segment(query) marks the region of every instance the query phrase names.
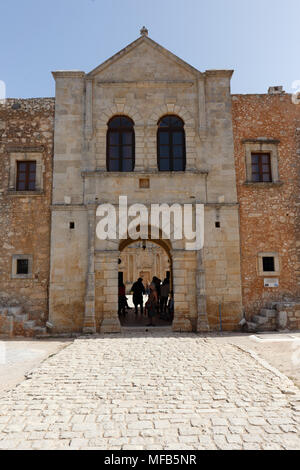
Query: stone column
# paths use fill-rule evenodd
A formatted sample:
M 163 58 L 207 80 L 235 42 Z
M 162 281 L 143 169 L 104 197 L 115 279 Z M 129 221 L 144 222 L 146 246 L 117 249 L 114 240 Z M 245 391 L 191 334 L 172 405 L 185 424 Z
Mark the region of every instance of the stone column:
M 197 332 L 205 332 L 209 331 L 209 326 L 206 307 L 205 279 L 205 272 L 203 264 L 203 249 L 197 252 L 197 263 L 196 280 L 197 302 L 198 319 L 197 320 Z
M 86 282 L 86 287 L 85 308 L 83 329 L 83 333 L 91 334 L 96 333 L 95 310 L 95 263 L 94 259 L 95 251 L 95 223 L 96 209 L 95 204 L 90 204 L 86 206 L 87 210 L 88 224 L 88 268 Z

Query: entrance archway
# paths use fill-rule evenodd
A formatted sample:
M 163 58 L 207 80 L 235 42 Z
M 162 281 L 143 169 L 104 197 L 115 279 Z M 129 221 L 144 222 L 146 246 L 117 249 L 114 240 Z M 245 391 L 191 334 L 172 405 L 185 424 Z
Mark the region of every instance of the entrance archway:
M 128 308 L 124 306 L 124 302 L 119 296 L 119 308 L 118 312 L 120 322 L 123 327 L 129 327 L 146 326 L 149 321 L 145 307 L 149 292 L 149 286 L 154 276 L 155 276 L 163 282 L 167 278 L 169 282 L 169 289 L 164 288 L 165 293 L 167 291 L 169 296 L 173 290 L 173 267 L 171 249 L 171 243 L 167 240 L 159 239 L 137 240 L 127 239 L 121 241 L 119 245 L 119 285 L 125 286 L 125 292 Z M 160 301 L 158 307 L 158 312 L 154 320 L 155 326 L 171 326 L 173 321 L 173 316 L 174 312 L 164 303 Z M 146 292 L 143 298 L 143 309 L 139 306 L 136 314 L 136 309 L 133 303 L 132 287 L 134 283 L 138 278 L 142 278 L 144 287 Z

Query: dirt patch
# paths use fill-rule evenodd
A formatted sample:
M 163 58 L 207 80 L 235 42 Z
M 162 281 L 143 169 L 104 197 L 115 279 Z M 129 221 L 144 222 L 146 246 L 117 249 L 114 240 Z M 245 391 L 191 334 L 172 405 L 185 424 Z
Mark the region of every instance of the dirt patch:
M 43 361 L 51 355 L 55 354 L 71 343 L 71 340 L 47 340 L 25 339 L 23 338 L 19 340 L 15 339 L 11 340 L 7 339 L 0 339 L 0 395 L 11 389 L 24 380 L 25 374 L 38 366 Z

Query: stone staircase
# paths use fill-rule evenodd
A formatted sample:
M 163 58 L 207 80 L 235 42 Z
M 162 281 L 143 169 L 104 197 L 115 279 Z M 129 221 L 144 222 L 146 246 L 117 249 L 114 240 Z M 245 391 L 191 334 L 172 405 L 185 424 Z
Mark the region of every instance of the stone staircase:
M 252 317 L 250 321 L 246 321 L 245 325 L 245 329 L 249 332 L 266 331 L 276 331 L 276 323 L 277 313 L 276 309 L 265 308 L 260 310 L 259 314 Z
M 243 319 L 240 324 L 243 331 L 252 332 L 277 331 L 291 329 L 298 330 L 300 326 L 300 303 L 298 299 L 293 301 L 285 301 L 273 302 L 265 306 L 265 308 L 261 309 L 259 314 L 252 316 L 250 320 Z
M 23 306 L 12 306 L 6 307 L 0 306 L 0 335 L 3 335 L 11 337 L 18 336 L 29 337 L 42 336 L 47 335 L 47 328 L 42 325 L 40 321 L 30 319 L 30 315 L 28 313 L 24 313 Z

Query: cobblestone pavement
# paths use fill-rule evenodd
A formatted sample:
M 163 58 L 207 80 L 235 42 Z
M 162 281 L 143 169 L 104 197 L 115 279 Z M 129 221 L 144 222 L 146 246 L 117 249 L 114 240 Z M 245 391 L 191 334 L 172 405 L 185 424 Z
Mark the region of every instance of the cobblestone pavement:
M 157 330 L 153 332 L 125 332 L 121 334 L 78 339 L 69 346 L 44 362 L 22 383 L 0 399 L 0 449 L 107 449 L 112 450 L 155 449 L 300 449 L 300 392 L 289 379 L 267 368 L 248 353 L 230 344 L 219 344 L 212 338 L 206 338 L 191 334 L 174 334 Z

